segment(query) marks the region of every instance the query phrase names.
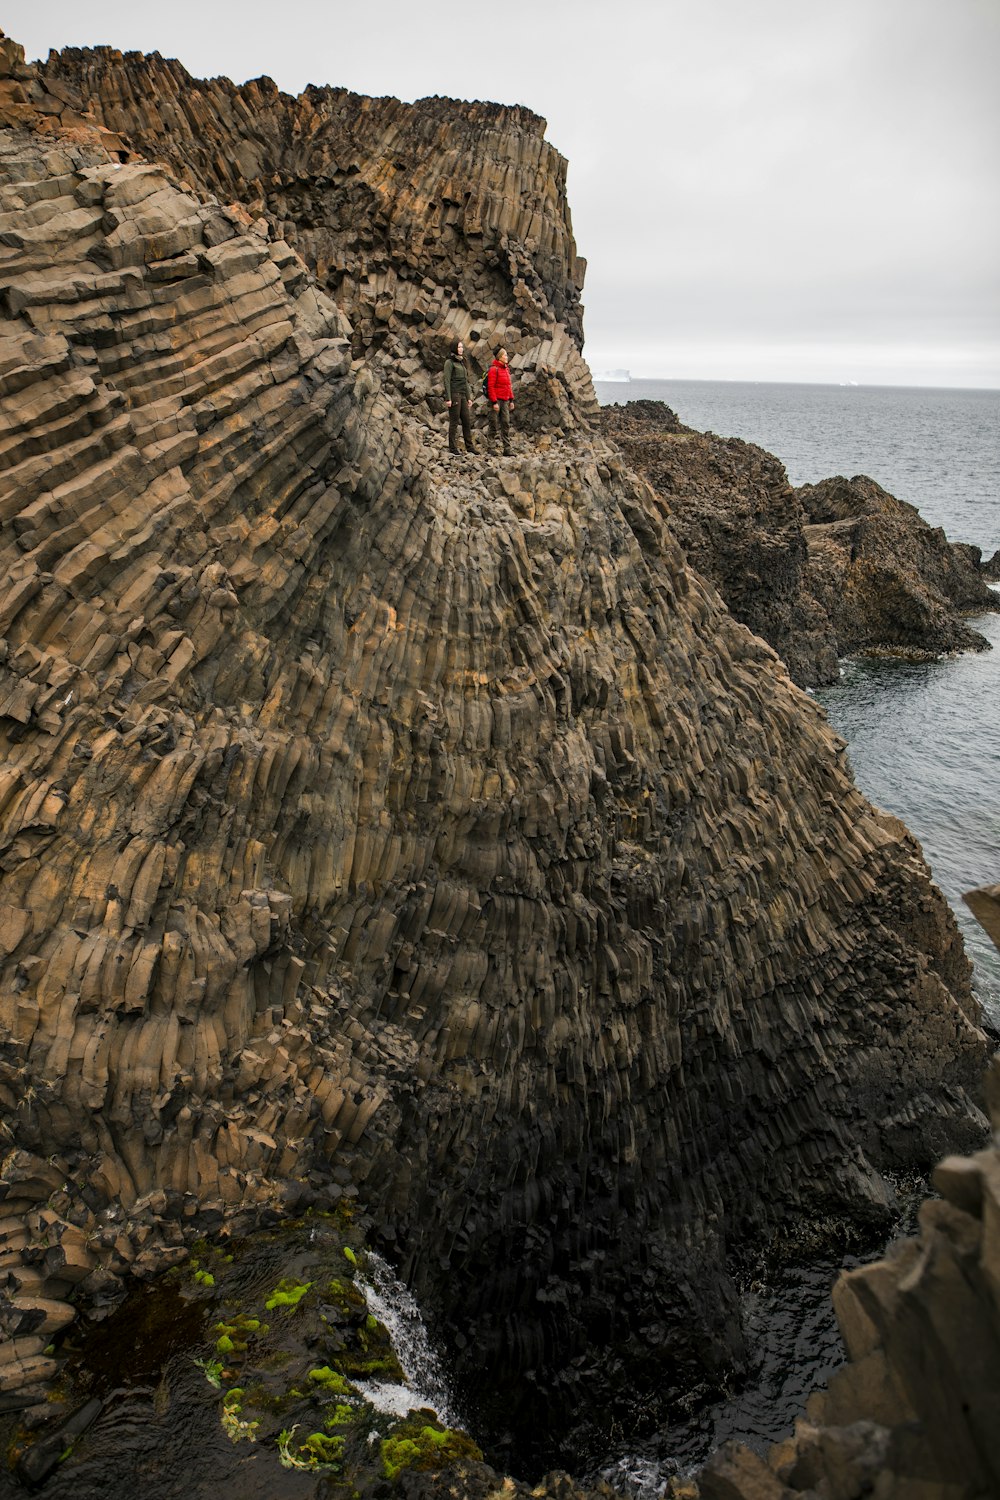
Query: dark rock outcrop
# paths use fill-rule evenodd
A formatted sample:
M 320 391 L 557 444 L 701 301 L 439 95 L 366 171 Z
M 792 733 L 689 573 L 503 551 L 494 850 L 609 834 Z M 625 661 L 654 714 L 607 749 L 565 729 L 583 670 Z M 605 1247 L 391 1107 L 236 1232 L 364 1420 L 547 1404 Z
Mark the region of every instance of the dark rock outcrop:
M 809 558 L 802 508 L 779 460 L 750 443 L 699 433 L 682 425 L 670 409 L 656 401 L 636 401 L 602 409 L 602 428 L 663 501 L 669 525 L 692 565 L 717 588 L 734 616 L 779 652 L 794 682 L 802 686 L 836 680 L 838 645 L 827 610 L 813 597 L 807 582 Z
M 740 1359 L 729 1248 L 781 1232 L 823 1240 L 883 1223 L 891 1208 L 890 1173 L 979 1138 L 973 1095 L 986 1053 L 959 933 L 910 835 L 860 797 L 823 715 L 687 564 L 653 495 L 588 425 L 593 398 L 578 347 L 579 279 L 558 159 L 535 116 L 491 106 L 361 100 L 328 90 L 290 101 L 264 85 L 195 84 L 162 59 L 69 53 L 36 74 L 8 47 L 0 87 L 0 349 L 6 470 L 0 491 L 0 741 L 0 1091 L 9 1146 L 0 1174 L 0 1262 L 14 1334 L 0 1364 L 0 1387 L 17 1403 L 53 1369 L 47 1348 L 69 1295 L 91 1307 L 185 1255 L 192 1237 L 358 1191 L 411 1284 L 438 1316 L 493 1428 L 629 1419 L 606 1399 Z M 537 428 L 508 461 L 447 460 L 433 351 L 472 332 L 513 345 L 519 402 Z M 213 194 L 260 188 L 248 210 Z
M 804 510 L 809 554 L 807 586 L 829 615 L 841 654 L 877 650 L 914 657 L 943 655 L 957 650 L 982 649 L 987 643 L 960 616 L 1000 609 L 1000 601 L 983 578 L 980 549 L 967 544 L 949 543 L 942 529 L 928 526 L 914 507 L 894 498 L 872 480 L 860 475 L 850 481 L 838 476 L 794 491 Z
M 970 1157 L 948 1157 L 935 1168 L 932 1182 L 939 1196 L 922 1204 L 918 1235 L 895 1243 L 884 1260 L 842 1275 L 834 1290 L 834 1305 L 849 1361 L 811 1401 L 793 1436 L 772 1448 L 766 1460 L 736 1443 L 725 1444 L 691 1485 L 676 1486 L 677 1494 L 700 1494 L 703 1500 L 828 1500 L 858 1500 L 873 1494 L 889 1500 L 974 1500 L 1000 1493 L 1000 1125 L 1000 1062 L 994 1062 L 990 1078 L 993 1137 L 990 1146 Z M 1000 947 L 996 886 L 965 898 Z
M 869 478 L 834 479 L 792 489 L 780 461 L 751 444 L 686 429 L 663 403 L 644 401 L 602 410 L 602 426 L 667 505 L 670 526 L 694 566 L 717 587 L 732 613 L 780 653 L 794 681 L 805 687 L 836 680 L 838 656 L 881 651 L 920 659 L 968 649 L 988 649 L 988 642 L 961 617 L 1000 609 L 1000 599 L 986 586 L 989 573 L 976 546 L 949 542 L 941 529 L 927 526 L 914 507 L 895 499 Z

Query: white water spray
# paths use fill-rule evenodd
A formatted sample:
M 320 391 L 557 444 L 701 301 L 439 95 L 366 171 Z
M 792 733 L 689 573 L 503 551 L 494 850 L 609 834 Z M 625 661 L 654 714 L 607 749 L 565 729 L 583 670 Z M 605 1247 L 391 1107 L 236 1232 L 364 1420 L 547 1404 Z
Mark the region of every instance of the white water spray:
M 406 1384 L 375 1381 L 355 1384 L 372 1406 L 387 1415 L 405 1417 L 409 1411 L 430 1407 L 444 1426 L 461 1428 L 464 1424 L 456 1412 L 442 1365 L 432 1347 L 416 1300 L 384 1259 L 375 1252 L 366 1255 L 365 1278 L 361 1284 L 371 1312 L 387 1329 L 406 1378 Z

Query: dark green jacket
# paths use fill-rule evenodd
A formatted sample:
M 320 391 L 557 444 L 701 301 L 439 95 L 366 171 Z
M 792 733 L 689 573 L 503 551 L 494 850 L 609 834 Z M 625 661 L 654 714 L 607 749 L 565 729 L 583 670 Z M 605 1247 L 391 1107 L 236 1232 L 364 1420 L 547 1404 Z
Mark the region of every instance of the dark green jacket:
M 460 360 L 451 355 L 445 362 L 443 373 L 445 396 L 446 400 L 451 400 L 453 396 L 470 398 L 472 393 L 472 377 L 467 364 L 464 359 Z

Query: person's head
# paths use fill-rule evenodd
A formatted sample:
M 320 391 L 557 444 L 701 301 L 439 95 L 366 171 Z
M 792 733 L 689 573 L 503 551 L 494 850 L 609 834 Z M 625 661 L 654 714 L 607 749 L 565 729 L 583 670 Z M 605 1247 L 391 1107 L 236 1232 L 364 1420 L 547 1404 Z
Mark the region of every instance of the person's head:
M 463 342 L 460 338 L 454 345 L 454 357 L 461 359 L 464 355 L 464 346 Z
M 505 348 L 501 348 L 498 352 L 496 357 L 499 362 L 505 365 L 508 363 L 508 355 Z

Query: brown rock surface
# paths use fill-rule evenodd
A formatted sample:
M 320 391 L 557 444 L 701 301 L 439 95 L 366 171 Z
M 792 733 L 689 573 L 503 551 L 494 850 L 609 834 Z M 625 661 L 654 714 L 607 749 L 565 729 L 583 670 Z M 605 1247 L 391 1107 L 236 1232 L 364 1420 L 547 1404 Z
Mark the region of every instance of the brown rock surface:
M 882 1222 L 892 1196 L 883 1173 L 973 1141 L 982 1122 L 970 1100 L 985 1056 L 960 936 L 917 848 L 850 780 L 841 745 L 768 648 L 725 611 L 685 562 L 660 504 L 588 425 L 590 385 L 578 349 L 580 266 L 570 236 L 559 160 L 527 112 L 189 84 L 162 60 L 76 53 L 49 61 L 47 89 L 80 90 L 79 119 L 64 130 L 48 114 L 0 133 L 0 1098 L 10 1150 L 0 1170 L 0 1239 L 14 1338 L 0 1385 L 16 1402 L 49 1373 L 47 1336 L 28 1326 L 70 1295 L 92 1307 L 226 1221 L 359 1191 L 423 1299 L 456 1337 L 468 1383 L 504 1393 L 497 1421 L 531 1421 L 534 1381 L 547 1396 L 545 1433 L 668 1370 L 716 1369 L 740 1354 L 726 1249 L 806 1224 L 816 1239 Z M 507 462 L 447 461 L 431 353 L 473 330 L 489 343 L 503 327 L 529 420 L 550 430 Z M 208 176 L 280 198 L 283 223 L 314 249 L 320 282 L 276 235 L 277 201 L 225 208 Z M 392 165 L 416 141 L 435 196 Z M 128 144 L 111 157 L 92 131 L 112 127 Z M 166 165 L 122 159 L 133 146 L 171 158 Z M 290 164 L 266 156 L 278 139 L 295 144 Z
M 653 487 L 689 560 L 717 588 L 735 617 L 765 639 L 782 656 L 794 681 L 805 687 L 836 680 L 839 656 L 862 652 L 888 652 L 928 658 L 958 650 L 989 648 L 986 639 L 970 627 L 961 616 L 1000 609 L 977 547 L 949 542 L 941 529 L 928 526 L 913 507 L 895 499 L 869 478 L 832 479 L 793 490 L 781 462 L 752 444 L 688 430 L 662 402 L 640 401 L 603 409 L 602 428 Z
M 860 475 L 850 480 L 838 477 L 796 489 L 806 518 L 805 532 L 809 548 L 807 587 L 830 615 L 840 654 L 877 650 L 914 657 L 943 655 L 953 651 L 988 647 L 984 637 L 967 625 L 961 616 L 1000 609 L 998 597 L 988 586 L 981 565 L 981 550 L 967 544 L 949 543 L 942 529 L 929 527 L 914 507 L 895 498 L 870 479 Z
M 582 356 L 582 288 L 585 264 L 577 255 L 565 191 L 566 162 L 544 139 L 545 122 L 526 108 L 429 97 L 410 106 L 395 99 L 362 97 L 343 89 L 311 87 L 294 99 L 264 77 L 236 87 L 226 79 L 194 80 L 178 62 L 99 48 L 55 53 L 40 71 L 46 85 L 66 91 L 89 113 L 152 159 L 166 162 L 200 189 L 241 204 L 297 249 L 324 288 L 352 320 L 352 348 L 376 369 L 401 405 L 424 417 L 441 409 L 440 368 L 449 345 L 459 336 L 483 370 L 501 344 L 509 349 L 520 429 L 555 431 L 597 419 L 597 402 Z

